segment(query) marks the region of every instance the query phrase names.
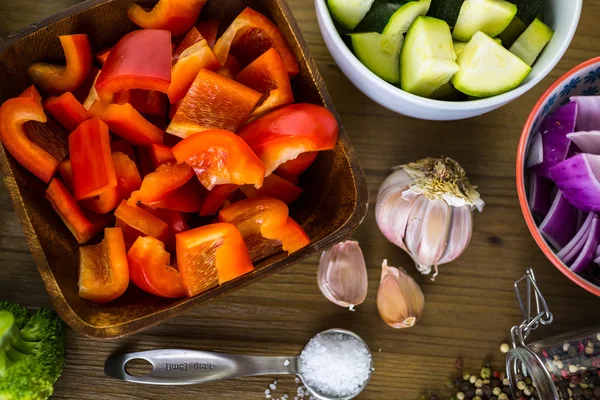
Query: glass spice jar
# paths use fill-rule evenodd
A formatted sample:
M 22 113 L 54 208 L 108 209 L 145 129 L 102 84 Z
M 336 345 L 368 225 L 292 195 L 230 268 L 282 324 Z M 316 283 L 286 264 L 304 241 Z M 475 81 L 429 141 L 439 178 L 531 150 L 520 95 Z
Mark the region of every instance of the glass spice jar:
M 543 400 L 600 400 L 600 328 L 573 332 L 528 344 L 524 344 L 527 336 L 541 324 L 548 325 L 554 319 L 536 283 L 533 271 L 529 269 L 526 276 L 515 283 L 518 299 L 526 319 L 521 325 L 512 328 L 513 347 L 507 355 L 507 373 L 514 399 L 527 398 Z M 526 282 L 526 301 L 521 295 L 520 284 Z M 532 297 L 535 301 L 536 316 L 532 317 Z

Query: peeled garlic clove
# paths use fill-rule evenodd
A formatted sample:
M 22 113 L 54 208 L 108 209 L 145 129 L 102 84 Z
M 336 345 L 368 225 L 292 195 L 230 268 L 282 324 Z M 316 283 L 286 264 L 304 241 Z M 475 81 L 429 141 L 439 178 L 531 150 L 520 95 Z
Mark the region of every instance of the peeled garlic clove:
M 365 260 L 358 242 L 354 241 L 346 241 L 335 245 L 327 251 L 323 252 L 320 260 L 317 277 L 319 288 L 325 297 L 337 305 L 350 308 L 352 311 L 354 306 L 361 304 L 366 300 L 368 285 L 368 280 Z
M 385 323 L 394 328 L 398 329 L 409 328 L 415 325 L 415 324 L 421 316 L 424 308 L 424 296 L 419 286 L 413 278 L 407 274 L 404 269 L 392 267 L 387 265 L 387 260 L 384 260 L 382 266 L 382 274 L 377 297 L 377 306 L 380 314 Z

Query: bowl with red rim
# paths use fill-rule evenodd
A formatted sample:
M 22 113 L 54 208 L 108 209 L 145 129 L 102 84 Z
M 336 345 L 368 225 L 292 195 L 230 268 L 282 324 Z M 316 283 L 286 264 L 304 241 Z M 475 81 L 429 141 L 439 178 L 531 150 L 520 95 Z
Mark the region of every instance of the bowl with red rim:
M 557 253 L 542 235 L 538 227 L 540 220 L 531 210 L 527 175 L 528 171 L 526 165 L 528 156 L 532 147 L 534 137 L 539 131 L 542 120 L 563 105 L 569 102 L 572 96 L 593 96 L 600 95 L 600 57 L 596 57 L 577 66 L 560 77 L 540 98 L 529 115 L 521 135 L 517 153 L 516 173 L 519 202 L 527 225 L 535 241 L 547 258 L 551 261 L 554 266 L 573 282 L 596 296 L 600 296 L 600 288 L 599 281 L 594 281 L 573 271 L 558 257 Z

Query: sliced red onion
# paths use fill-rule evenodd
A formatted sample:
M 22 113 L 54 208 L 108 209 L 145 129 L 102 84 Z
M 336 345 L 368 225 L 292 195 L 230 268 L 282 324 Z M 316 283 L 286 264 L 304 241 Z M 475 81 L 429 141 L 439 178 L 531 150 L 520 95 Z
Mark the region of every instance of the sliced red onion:
M 600 257 L 600 245 L 599 245 L 596 250 L 595 255 L 596 258 Z
M 539 228 L 542 235 L 555 249 L 559 250 L 568 244 L 575 235 L 577 231 L 576 229 L 578 210 L 574 207 L 564 198 L 563 194 L 559 191 L 553 202 L 549 211 Z
M 530 171 L 529 174 L 528 200 L 530 208 L 533 212 L 541 216 L 546 216 L 550 209 L 552 203 L 553 195 L 552 197 L 553 182 L 540 176 L 534 171 Z
M 600 155 L 595 155 L 583 153 L 574 156 L 558 164 L 551 168 L 550 172 L 555 183 L 564 196 L 572 205 L 585 212 L 600 212 Z
M 563 161 L 567 156 L 571 142 L 567 137 L 567 134 L 574 132 L 577 115 L 577 102 L 570 102 L 557 109 L 554 113 L 544 118 L 541 124 L 540 129 L 543 147 L 543 161 L 534 168 L 542 177 L 551 178 L 549 170 L 555 165 Z
M 580 210 L 578 210 L 577 224 L 576 225 L 578 230 L 580 229 L 588 215 L 588 213 L 586 213 Z M 598 254 L 599 255 L 600 257 L 600 254 Z
M 578 273 L 583 271 L 584 269 L 588 267 L 594 258 L 595 252 L 597 248 L 600 241 L 600 221 L 597 216 L 594 216 L 590 227 L 587 236 L 587 238 L 581 251 L 575 261 L 570 266 L 571 270 Z
M 567 136 L 572 142 L 576 144 L 579 149 L 584 153 L 596 154 L 596 155 L 600 154 L 600 131 L 582 131 L 568 134 Z
M 577 234 L 570 240 L 568 244 L 561 249 L 557 254 L 558 258 L 560 258 L 563 262 L 568 263 L 566 260 L 573 261 L 576 257 L 581 248 L 582 248 L 586 238 L 585 236 L 588 231 L 592 221 L 594 218 L 594 214 L 590 213 L 587 217 L 582 226 L 577 232 Z
M 526 165 L 527 169 L 540 164 L 543 162 L 543 146 L 541 133 L 537 133 L 534 137 L 529 151 Z
M 574 96 L 570 98 L 571 103 L 576 103 L 578 111 L 577 114 L 577 128 L 581 131 L 591 131 L 600 127 L 600 96 Z

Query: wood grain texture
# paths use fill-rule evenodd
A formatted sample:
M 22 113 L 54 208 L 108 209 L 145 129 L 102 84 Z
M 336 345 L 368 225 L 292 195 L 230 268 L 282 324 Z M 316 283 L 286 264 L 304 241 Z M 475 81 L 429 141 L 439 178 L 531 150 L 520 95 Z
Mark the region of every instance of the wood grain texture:
M 465 121 L 447 123 L 420 121 L 397 115 L 380 107 L 358 92 L 337 68 L 324 45 L 317 26 L 312 0 L 289 0 L 290 4 L 346 127 L 368 179 L 371 201 L 369 214 L 354 237 L 361 242 L 369 269 L 369 298 L 354 314 L 330 304 L 320 293 L 315 281 L 317 256 L 201 308 L 190 311 L 144 333 L 113 342 L 96 342 L 70 331 L 67 346 L 69 354 L 64 374 L 56 386 L 56 399 L 249 399 L 263 399 L 270 377 L 252 378 L 188 387 L 146 387 L 110 380 L 103 376 L 102 363 L 112 352 L 178 347 L 268 355 L 296 354 L 315 332 L 336 326 L 354 330 L 368 342 L 374 352 L 376 370 L 370 385 L 360 399 L 392 399 L 411 400 L 429 391 L 445 394 L 445 380 L 456 373 L 454 362 L 459 355 L 465 358 L 465 369 L 473 371 L 479 368 L 484 358 L 493 357 L 496 367 L 504 361 L 498 350 L 500 343 L 509 339 L 509 327 L 521 321 L 511 282 L 522 276 L 527 266 L 533 266 L 555 317 L 554 324 L 538 333 L 537 337 L 599 324 L 600 300 L 577 287 L 555 269 L 536 246 L 525 225 L 518 204 L 514 175 L 517 143 L 526 116 L 544 90 L 558 77 L 577 64 L 600 54 L 600 43 L 597 22 L 600 18 L 600 0 L 586 0 L 579 29 L 569 50 L 555 70 L 533 90 L 516 101 L 492 113 Z M 434 283 L 417 275 L 407 255 L 387 242 L 377 230 L 373 210 L 376 191 L 392 166 L 420 158 L 442 154 L 455 158 L 463 165 L 487 202 L 485 212 L 475 217 L 474 235 L 470 247 L 458 261 L 441 268 L 441 274 Z M 0 197 L 0 297 L 34 307 L 50 304 L 6 191 L 1 191 Z M 426 309 L 422 320 L 411 330 L 395 331 L 383 324 L 377 313 L 375 299 L 382 258 L 388 258 L 392 264 L 405 266 L 422 284 L 426 299 Z M 36 0 L 0 0 L 0 28 L 13 31 L 72 4 L 64 0 L 57 0 L 40 5 Z M 280 378 L 280 388 L 294 389 L 293 377 Z

